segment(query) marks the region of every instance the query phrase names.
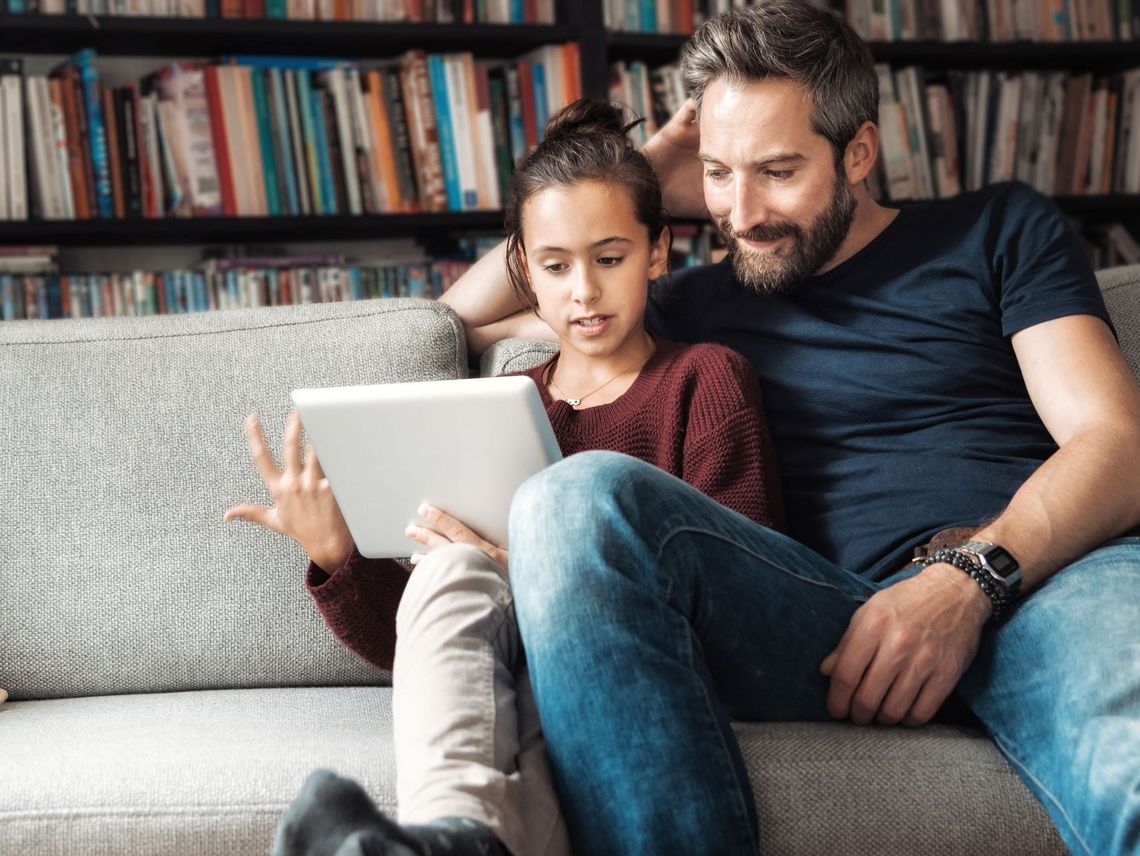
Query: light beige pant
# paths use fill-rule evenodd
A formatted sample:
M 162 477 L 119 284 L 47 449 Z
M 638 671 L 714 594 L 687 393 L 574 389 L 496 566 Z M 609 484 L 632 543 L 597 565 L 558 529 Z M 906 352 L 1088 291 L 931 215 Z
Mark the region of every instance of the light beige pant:
M 442 817 L 466 817 L 489 826 L 515 856 L 560 856 L 571 853 L 565 825 L 556 799 L 505 570 L 481 551 L 468 545 L 451 545 L 430 551 L 412 573 L 397 612 L 397 640 L 393 673 L 393 708 L 399 821 L 406 824 L 424 824 Z

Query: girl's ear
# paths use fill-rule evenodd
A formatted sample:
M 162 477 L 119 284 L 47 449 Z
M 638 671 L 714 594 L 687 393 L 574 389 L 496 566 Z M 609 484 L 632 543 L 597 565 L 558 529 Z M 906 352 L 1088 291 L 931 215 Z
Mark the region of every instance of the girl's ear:
M 539 310 L 537 295 L 534 290 L 524 245 L 521 240 L 517 246 L 517 256 L 520 268 L 524 275 L 529 293 L 529 297 L 530 309 L 536 316 L 541 317 Z
M 672 235 L 670 227 L 666 225 L 662 230 L 660 235 L 656 242 L 652 245 L 649 260 L 648 278 L 652 281 L 668 273 L 669 253 Z

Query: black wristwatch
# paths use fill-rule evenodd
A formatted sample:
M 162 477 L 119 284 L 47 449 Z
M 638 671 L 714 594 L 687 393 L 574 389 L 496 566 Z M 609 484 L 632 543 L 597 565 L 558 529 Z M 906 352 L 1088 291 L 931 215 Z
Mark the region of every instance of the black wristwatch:
M 1019 564 L 1007 550 L 993 543 L 977 540 L 970 540 L 956 548 L 974 558 L 984 571 L 988 573 L 995 583 L 1003 588 L 1011 599 L 1018 593 L 1022 579 L 1022 573 Z

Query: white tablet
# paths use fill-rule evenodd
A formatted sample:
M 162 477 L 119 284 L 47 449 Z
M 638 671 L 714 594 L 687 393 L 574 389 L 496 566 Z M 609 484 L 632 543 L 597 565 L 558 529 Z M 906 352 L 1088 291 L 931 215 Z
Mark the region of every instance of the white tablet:
M 292 399 L 361 555 L 369 557 L 405 557 L 425 547 L 403 535 L 406 525 L 420 520 L 416 510 L 423 501 L 451 514 L 491 542 L 506 547 L 509 505 L 516 490 L 528 477 L 563 457 L 534 382 L 526 376 L 501 377 L 294 390 Z

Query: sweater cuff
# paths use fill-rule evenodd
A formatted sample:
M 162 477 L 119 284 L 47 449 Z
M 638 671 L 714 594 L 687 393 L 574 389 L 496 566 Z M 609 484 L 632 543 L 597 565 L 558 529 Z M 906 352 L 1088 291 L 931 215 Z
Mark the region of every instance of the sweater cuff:
M 352 552 L 343 565 L 330 574 L 310 560 L 305 577 L 306 587 L 313 596 L 327 596 L 347 585 L 349 580 L 365 560 L 354 545 Z

